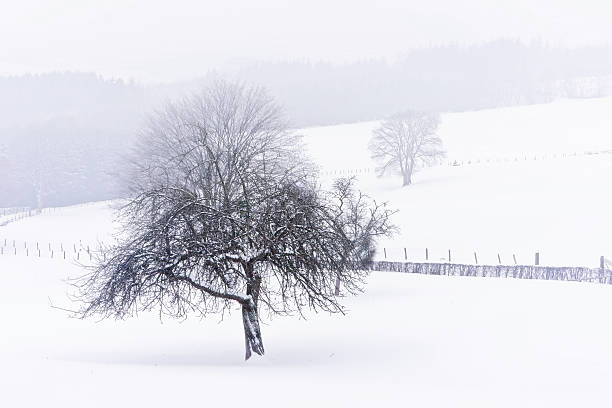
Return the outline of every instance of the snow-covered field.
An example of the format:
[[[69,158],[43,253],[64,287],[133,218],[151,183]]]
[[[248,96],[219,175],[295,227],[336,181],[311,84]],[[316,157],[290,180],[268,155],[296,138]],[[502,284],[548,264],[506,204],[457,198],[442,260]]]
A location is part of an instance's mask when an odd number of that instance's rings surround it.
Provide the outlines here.
[[[576,265],[597,267],[601,255],[612,259],[612,212],[609,207],[612,200],[612,97],[586,100],[562,100],[551,104],[517,107],[443,115],[439,133],[447,150],[447,157],[440,166],[425,169],[414,176],[414,185],[402,189],[400,178],[376,178],[372,170],[375,165],[369,157],[367,145],[371,130],[378,125],[372,122],[315,128],[303,131],[310,150],[320,165],[324,178],[329,180],[341,171],[346,175],[357,174],[361,188],[377,199],[387,201],[394,208],[399,210],[396,220],[403,230],[395,238],[382,241],[379,258],[383,258],[382,248],[386,248],[389,260],[404,260],[404,247],[409,260],[423,261],[427,247],[432,261],[447,260],[449,248],[453,262],[473,263],[475,251],[480,263],[498,263],[498,252],[503,263],[514,263],[512,255],[516,256],[518,263],[533,263],[535,252],[539,252],[542,265]],[[456,161],[464,165],[451,166]]]
[[[374,272],[363,296],[345,299],[350,311],[346,316],[312,315],[307,321],[294,318],[265,319],[263,333],[268,355],[243,363],[243,337],[239,312],[227,317],[221,324],[217,319],[160,322],[155,315],[141,315],[137,320],[96,322],[69,319],[66,312],[49,307],[50,303],[69,308],[62,279],[79,272],[77,267],[62,262],[33,258],[1,257],[0,268],[4,276],[0,291],[2,334],[0,338],[0,399],[6,407],[176,406],[198,404],[236,406],[342,406],[541,407],[610,406],[609,384],[612,380],[612,332],[608,319],[612,306],[612,288],[605,285],[475,278],[443,277]]]
[[[174,321],[147,314],[123,322],[68,319],[68,312],[49,306],[72,308],[65,279],[83,272],[73,260],[75,249],[109,240],[114,229],[112,203],[96,203],[48,211],[0,227],[0,245],[7,249],[0,257],[0,405],[8,407],[173,406],[183,405],[272,406],[561,407],[611,406],[612,358],[612,286],[567,282],[427,276],[374,272],[362,296],[346,299],[349,314],[265,319],[262,329],[267,355],[244,364],[242,327],[239,312],[220,319]],[[411,260],[422,260],[426,246],[434,260],[445,257],[448,249],[453,250],[453,261],[471,261],[475,250],[481,263],[496,262],[498,252],[506,263],[514,253],[522,263],[530,263],[534,252],[540,251],[543,263],[596,266],[600,255],[612,256],[609,180],[612,175],[612,154],[584,155],[612,149],[612,98],[564,101],[551,104],[444,115],[441,132],[449,154],[443,165],[418,172],[413,186],[401,189],[399,178],[378,179],[363,170],[373,167],[365,147],[374,122],[304,130],[307,144],[329,182],[329,172],[361,169],[360,187],[399,210],[396,219],[403,231],[395,238],[381,242],[389,258],[402,259],[405,247]],[[68,259],[49,256],[48,245],[69,252]],[[465,165],[449,166],[455,159]]]

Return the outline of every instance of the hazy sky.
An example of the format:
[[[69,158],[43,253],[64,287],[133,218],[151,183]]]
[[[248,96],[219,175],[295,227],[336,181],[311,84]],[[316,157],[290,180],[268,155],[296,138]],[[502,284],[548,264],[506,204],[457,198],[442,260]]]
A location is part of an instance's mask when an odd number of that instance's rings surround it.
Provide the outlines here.
[[[0,75],[57,70],[94,71],[110,77],[121,77],[154,82],[188,78],[200,75],[211,69],[231,67],[245,60],[309,59],[338,62],[373,57],[393,58],[410,48],[454,42],[466,44],[504,37],[541,40],[560,45],[612,43],[612,8],[610,0],[520,0],[504,1],[482,0],[403,0],[324,0],[293,1],[271,0],[174,0],[0,0]]]

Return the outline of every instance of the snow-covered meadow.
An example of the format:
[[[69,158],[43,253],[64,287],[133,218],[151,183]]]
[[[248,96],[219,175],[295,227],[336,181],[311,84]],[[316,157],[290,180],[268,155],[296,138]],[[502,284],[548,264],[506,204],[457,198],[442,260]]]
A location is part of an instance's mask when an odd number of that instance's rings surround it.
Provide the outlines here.
[[[542,265],[568,265],[598,267],[600,255],[612,259],[612,246],[610,236],[612,229],[612,215],[610,211],[612,168],[612,98],[578,100],[562,100],[549,104],[506,108],[443,115],[439,131],[448,154],[441,165],[425,169],[415,175],[413,185],[402,190],[400,178],[376,178],[373,171],[375,165],[369,157],[367,145],[371,130],[378,125],[374,122],[315,128],[304,131],[309,148],[320,165],[324,178],[355,175],[359,176],[361,188],[377,199],[389,202],[390,206],[399,210],[396,219],[402,230],[395,238],[382,240],[378,257],[383,258],[382,248],[387,248],[388,260],[404,260],[404,247],[410,261],[424,261],[426,247],[432,261],[447,260],[450,248],[453,262],[473,263],[476,251],[479,263],[498,263],[498,252],[503,263],[514,264],[513,254],[519,263],[529,264],[534,262],[534,253],[539,252]]]
[[[263,336],[267,354],[243,363],[243,337],[240,313],[203,320],[192,318],[180,323],[149,314],[121,322],[70,319],[66,309],[75,307],[65,294],[71,289],[65,280],[83,273],[72,257],[27,256],[21,251],[0,255],[0,400],[3,406],[150,406],[196,404],[238,406],[404,406],[473,407],[610,406],[609,384],[612,380],[612,286],[580,283],[373,273],[362,296],[346,299],[348,315],[269,318],[264,315]],[[396,237],[380,242],[390,258],[402,260],[405,247],[411,260],[422,260],[426,246],[435,260],[445,257],[448,249],[453,251],[453,261],[470,262],[476,250],[481,263],[496,263],[499,252],[507,263],[514,253],[521,263],[531,263],[534,251],[540,251],[543,264],[596,266],[600,255],[612,257],[609,179],[612,175],[612,154],[601,153],[612,149],[612,97],[444,115],[440,132],[449,154],[442,164],[417,173],[414,185],[402,189],[398,178],[375,179],[367,149],[368,134],[377,123],[360,123],[303,130],[307,144],[327,183],[337,171],[358,174],[361,189],[399,210],[395,220],[402,230]],[[112,203],[96,203],[47,211],[0,227],[0,246],[6,241],[41,247],[81,248],[111,239],[114,230]]]

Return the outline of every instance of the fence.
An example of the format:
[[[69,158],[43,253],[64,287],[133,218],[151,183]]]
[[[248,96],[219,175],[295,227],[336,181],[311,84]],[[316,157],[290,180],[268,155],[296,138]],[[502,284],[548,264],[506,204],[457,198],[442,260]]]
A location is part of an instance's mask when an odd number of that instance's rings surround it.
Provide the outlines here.
[[[543,153],[534,153],[516,154],[513,156],[500,156],[485,158],[458,159],[450,160],[446,162],[448,166],[460,166],[481,164],[490,163],[505,163],[527,161],[538,161],[556,159],[562,159],[575,157],[590,156],[606,154],[612,154],[612,150],[587,150],[580,152],[565,152]]]
[[[377,271],[411,273],[432,275],[487,277],[550,280],[589,282],[607,284],[612,284],[612,261],[601,256],[599,260],[599,268],[541,266],[539,265],[539,253],[535,253],[534,265],[493,265],[429,262],[408,262],[374,261],[370,270]],[[81,242],[65,243],[60,243],[10,240],[3,237],[0,241],[0,255],[9,256],[23,256],[37,258],[56,259],[66,261],[86,262],[96,260],[98,248],[104,247],[104,243],[99,242],[94,245]]]
[[[371,270],[376,271],[411,273],[432,275],[487,277],[529,279],[589,282],[607,284],[612,284],[612,277],[611,262],[602,257],[600,268],[574,267],[550,267],[531,265],[475,265],[440,263],[422,263],[377,261],[372,264]]]
[[[104,246],[104,242],[86,243],[81,241],[68,243],[60,242],[27,241],[4,238],[0,238],[0,256],[4,255],[9,256],[21,256],[39,258],[55,259],[73,261],[80,261],[82,262],[95,259],[99,248]]]
[[[28,207],[13,207],[9,208],[0,208],[0,227],[16,221],[26,218],[32,214],[32,210]]]
[[[612,150],[587,150],[580,152],[566,152],[544,153],[535,153],[517,154],[510,156],[497,156],[485,158],[478,158],[448,159],[439,161],[437,165],[444,166],[466,166],[483,164],[506,163],[530,161],[540,161],[547,160],[566,159],[574,157],[591,156],[606,154],[612,154]],[[362,168],[347,168],[325,169],[318,173],[322,176],[352,176],[372,174],[376,174],[375,167],[364,167]]]
[[[478,265],[519,265],[523,264],[541,266],[594,266],[601,265],[601,254],[610,255],[605,249],[583,248],[569,250],[565,248],[547,246],[544,250],[524,248],[506,249],[502,248],[496,249],[486,244],[483,248],[476,250],[460,246],[452,249],[437,247],[409,247],[387,246],[378,248],[373,259],[377,261],[425,263],[448,263]],[[394,242],[387,242],[388,246]]]

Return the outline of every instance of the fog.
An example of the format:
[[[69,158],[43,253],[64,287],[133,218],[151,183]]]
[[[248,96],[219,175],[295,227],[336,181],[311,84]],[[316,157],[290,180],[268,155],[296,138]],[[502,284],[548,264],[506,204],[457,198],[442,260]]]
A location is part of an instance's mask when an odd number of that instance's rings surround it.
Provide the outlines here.
[[[381,119],[406,109],[452,112],[549,102],[561,98],[588,98],[612,95],[612,26],[608,23],[611,8],[606,1],[533,1],[493,2],[481,0],[412,2],[400,1],[314,1],[299,3],[276,0],[219,2],[114,0],[102,2],[68,0],[46,1],[29,0],[2,4],[0,17],[0,206],[51,206],[118,197],[122,165],[146,117],[167,100],[181,97],[215,79],[226,78],[263,86],[282,104],[293,128]]]
[[[372,58],[398,58],[410,49],[449,44],[469,45],[504,38],[515,38],[528,42],[536,40],[559,46],[600,45],[612,41],[612,26],[609,22],[611,7],[609,2],[601,0],[568,1],[538,0],[491,1],[487,0],[434,0],[419,2],[400,0],[363,1],[355,0],[292,2],[284,0],[237,0],[229,2],[186,0],[171,2],[160,0],[109,0],[105,1],[61,0],[24,0],[16,2],[3,1],[0,17],[0,75],[66,70],[95,72],[108,77],[134,78],[140,81],[158,82],[192,78],[212,69],[232,69],[248,60],[304,60],[340,63]]]

